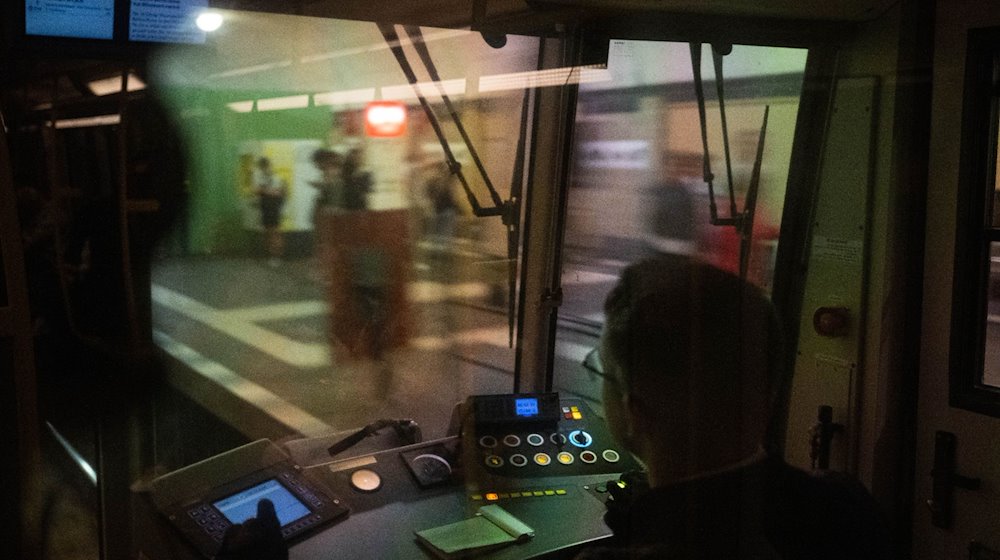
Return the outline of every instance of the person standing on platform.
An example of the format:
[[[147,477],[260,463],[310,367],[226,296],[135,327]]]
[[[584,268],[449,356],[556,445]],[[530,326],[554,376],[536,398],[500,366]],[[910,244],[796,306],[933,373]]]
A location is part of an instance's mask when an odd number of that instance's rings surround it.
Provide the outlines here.
[[[284,250],[284,239],[280,228],[281,214],[287,195],[288,188],[286,182],[274,174],[270,160],[264,156],[257,160],[257,168],[254,174],[254,182],[259,202],[261,224],[264,230],[265,242],[269,265],[274,267],[279,266]]]

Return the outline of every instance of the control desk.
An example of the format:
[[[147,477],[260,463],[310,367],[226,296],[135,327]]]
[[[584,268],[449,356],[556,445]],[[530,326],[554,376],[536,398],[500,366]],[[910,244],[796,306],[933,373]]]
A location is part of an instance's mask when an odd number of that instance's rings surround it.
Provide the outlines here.
[[[461,434],[327,462],[306,465],[284,475],[254,478],[250,491],[266,481],[294,478],[300,485],[289,488],[294,497],[305,493],[305,503],[319,502],[326,508],[284,528],[292,559],[434,558],[433,554],[416,540],[415,533],[473,517],[483,505],[496,504],[533,529],[534,538],[474,556],[495,559],[572,557],[580,546],[608,537],[611,533],[603,521],[606,484],[624,471],[639,468],[632,458],[614,444],[603,421],[583,401],[563,400],[554,394],[472,396],[459,409],[463,416]],[[240,483],[226,483],[224,492],[208,491],[210,499],[193,500],[214,514],[214,506],[228,507],[227,495],[241,496]]]

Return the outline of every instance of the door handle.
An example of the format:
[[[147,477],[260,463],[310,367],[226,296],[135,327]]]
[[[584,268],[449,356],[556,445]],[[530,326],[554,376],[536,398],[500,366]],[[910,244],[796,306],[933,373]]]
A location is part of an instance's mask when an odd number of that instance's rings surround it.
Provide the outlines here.
[[[931,473],[932,481],[932,499],[926,503],[932,514],[932,523],[937,527],[950,530],[953,520],[954,487],[972,491],[978,490],[981,485],[981,479],[964,476],[957,473],[955,455],[957,439],[952,432],[937,431],[935,441],[935,452],[934,465]]]
[[[844,425],[833,422],[833,408],[828,405],[822,405],[818,407],[817,422],[810,431],[810,455],[813,469],[825,470],[829,469],[831,444],[834,435],[844,429]]]

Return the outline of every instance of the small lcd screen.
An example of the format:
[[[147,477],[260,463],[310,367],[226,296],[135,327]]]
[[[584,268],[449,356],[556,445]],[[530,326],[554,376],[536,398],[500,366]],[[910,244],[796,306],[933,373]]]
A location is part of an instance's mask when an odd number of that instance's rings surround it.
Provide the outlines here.
[[[129,16],[129,40],[134,41],[169,43],[205,43],[205,32],[199,29],[196,23],[196,18],[208,5],[208,0],[132,0]]]
[[[273,478],[263,483],[252,487],[213,503],[214,507],[233,524],[241,523],[257,515],[257,503],[262,499],[269,499],[274,505],[280,525],[285,526],[311,513],[309,509],[286,488]]]
[[[517,398],[515,401],[515,414],[519,417],[535,416],[539,414],[538,398]]]

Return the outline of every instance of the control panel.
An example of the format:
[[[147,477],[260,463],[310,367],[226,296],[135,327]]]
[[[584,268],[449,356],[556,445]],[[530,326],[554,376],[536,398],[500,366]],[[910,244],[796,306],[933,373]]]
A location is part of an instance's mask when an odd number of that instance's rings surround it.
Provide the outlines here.
[[[470,397],[474,420],[473,429],[464,434],[465,459],[472,464],[466,464],[466,470],[476,470],[488,477],[524,478],[611,474],[638,467],[633,459],[614,442],[603,421],[583,401],[559,399],[556,393],[536,394],[494,395]]]

